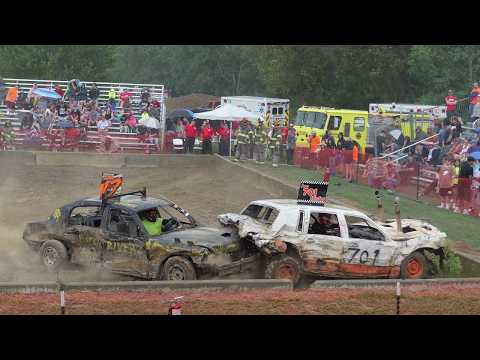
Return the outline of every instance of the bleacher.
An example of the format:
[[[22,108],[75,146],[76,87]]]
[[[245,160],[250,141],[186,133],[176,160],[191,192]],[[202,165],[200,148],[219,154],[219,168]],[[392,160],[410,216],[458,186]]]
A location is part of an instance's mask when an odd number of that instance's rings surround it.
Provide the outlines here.
[[[149,88],[152,100],[157,100],[160,104],[160,111],[161,115],[160,122],[161,126],[165,127],[165,116],[166,112],[165,103],[165,90],[164,85],[146,84],[116,83],[96,82],[99,92],[98,102],[100,107],[104,107],[108,99],[107,94],[112,86],[117,92],[117,98],[118,96],[120,88],[132,92],[131,105],[131,110],[139,120],[141,109],[139,105],[141,100],[140,96],[142,88]],[[135,133],[131,133],[121,132],[120,123],[114,121],[109,129],[108,135],[117,141],[122,152],[137,151],[144,151],[148,148],[153,148],[149,144],[140,141],[140,137]],[[7,87],[19,85],[19,92],[27,93],[32,87],[35,82],[39,88],[52,88],[58,84],[66,93],[69,81],[20,79],[4,78],[4,81]],[[99,136],[96,127],[92,126],[87,129],[86,137],[80,140],[79,146],[68,146],[61,150],[95,151],[100,142]],[[17,115],[8,115],[6,110],[6,105],[0,105],[0,123],[3,124],[6,120],[10,120],[14,129],[16,137],[14,144],[16,148],[25,148],[24,142],[25,134],[20,128],[21,122]],[[51,145],[46,137],[42,135],[42,148],[47,149],[51,148]],[[82,81],[88,89],[94,82]],[[58,148],[61,141],[58,137],[55,142]],[[119,107],[120,101],[117,99],[117,110],[122,111]],[[164,149],[161,136],[160,138],[160,145]],[[158,132],[163,133],[162,127]]]

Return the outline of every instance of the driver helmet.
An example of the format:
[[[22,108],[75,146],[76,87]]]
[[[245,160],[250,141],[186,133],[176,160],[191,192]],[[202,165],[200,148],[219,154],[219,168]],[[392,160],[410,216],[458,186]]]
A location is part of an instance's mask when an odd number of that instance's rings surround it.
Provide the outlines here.
[[[155,222],[157,219],[157,213],[156,209],[151,209],[149,210],[148,210],[145,216],[145,217],[148,221]]]

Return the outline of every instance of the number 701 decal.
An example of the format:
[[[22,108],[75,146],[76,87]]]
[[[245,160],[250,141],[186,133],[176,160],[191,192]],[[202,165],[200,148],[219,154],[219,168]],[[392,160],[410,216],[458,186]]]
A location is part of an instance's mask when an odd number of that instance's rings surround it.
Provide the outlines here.
[[[369,254],[367,250],[363,250],[356,248],[348,248],[348,251],[352,251],[352,256],[348,259],[347,260],[348,263],[352,263],[357,256],[358,254],[358,261],[360,264],[364,264],[368,262]],[[373,252],[374,256],[373,260],[371,265],[375,265],[375,263],[377,259],[380,252],[379,248]]]

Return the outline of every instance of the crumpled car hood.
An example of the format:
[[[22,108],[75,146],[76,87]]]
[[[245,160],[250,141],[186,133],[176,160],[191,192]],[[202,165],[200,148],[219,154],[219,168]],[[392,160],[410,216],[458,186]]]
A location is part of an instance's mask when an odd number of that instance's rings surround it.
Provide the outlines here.
[[[205,227],[197,227],[195,228],[182,230],[160,235],[151,239],[153,241],[157,241],[165,245],[188,245],[193,243],[193,245],[204,246],[210,248],[227,245],[238,240],[237,236],[224,229],[220,230],[220,229]],[[231,234],[228,236],[222,236],[227,233]]]
[[[246,238],[250,235],[251,239],[254,240],[255,245],[260,248],[272,241],[278,238],[289,238],[294,243],[298,236],[295,232],[295,230],[285,225],[276,231],[272,231],[271,226],[255,220],[248,216],[232,213],[228,213],[217,216],[219,223],[228,227],[235,227],[238,231],[239,238]]]
[[[426,246],[436,248],[442,247],[446,245],[446,241],[447,235],[434,226],[423,220],[409,219],[402,219],[401,221],[404,232],[407,227],[409,231],[402,233],[397,233],[396,223],[395,219],[390,219],[383,222],[376,222],[390,237],[393,241],[407,242],[413,246],[415,242],[416,248]]]

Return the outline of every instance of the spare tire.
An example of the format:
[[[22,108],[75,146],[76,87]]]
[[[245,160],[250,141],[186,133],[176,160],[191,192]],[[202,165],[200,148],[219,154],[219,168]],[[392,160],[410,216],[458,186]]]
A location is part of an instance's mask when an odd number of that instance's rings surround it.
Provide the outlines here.
[[[44,264],[49,271],[53,271],[57,270],[63,266],[68,260],[68,253],[66,248],[60,241],[54,240],[48,240],[41,246],[40,251],[41,258]]]

